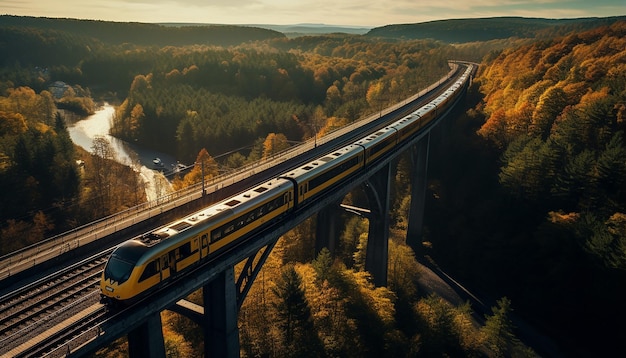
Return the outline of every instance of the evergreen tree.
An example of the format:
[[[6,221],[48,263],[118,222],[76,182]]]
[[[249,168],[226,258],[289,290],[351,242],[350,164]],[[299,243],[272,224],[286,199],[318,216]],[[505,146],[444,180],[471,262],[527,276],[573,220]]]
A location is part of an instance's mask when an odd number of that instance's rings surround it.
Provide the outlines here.
[[[317,356],[314,352],[319,349],[316,334],[314,330],[311,310],[302,287],[302,278],[295,269],[294,265],[290,264],[283,269],[272,290],[277,299],[274,304],[277,314],[284,341],[284,346],[287,356],[299,357],[306,356]]]
[[[519,346],[519,342],[513,332],[514,327],[509,316],[512,310],[510,300],[506,297],[504,297],[497,301],[497,306],[492,308],[493,315],[486,317],[485,327],[484,325],[481,330],[485,343],[489,349],[493,352],[495,357],[501,357],[510,356],[515,346]]]
[[[331,274],[332,258],[330,251],[325,247],[319,252],[317,258],[312,261],[312,265],[316,273],[316,282],[321,285],[325,280],[329,280]]]

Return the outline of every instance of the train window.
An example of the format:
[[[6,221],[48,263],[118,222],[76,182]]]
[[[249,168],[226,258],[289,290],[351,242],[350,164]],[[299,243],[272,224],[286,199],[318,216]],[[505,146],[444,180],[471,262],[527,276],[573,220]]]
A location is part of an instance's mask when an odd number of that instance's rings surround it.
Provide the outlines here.
[[[310,180],[307,185],[308,189],[312,190],[322,184],[340,175],[344,172],[361,162],[361,156],[356,156],[332,169],[323,173],[320,175]]]
[[[159,273],[159,259],[152,261],[147,264],[142,274],[139,279],[139,282],[141,282]]]
[[[230,201],[225,203],[225,205],[227,205],[231,207],[233,207],[241,203],[239,202],[241,201],[239,201],[235,199],[234,199]]]
[[[188,242],[179,247],[179,251],[180,259],[182,259],[186,258],[190,256],[192,252],[191,251],[191,244],[192,243]]]
[[[287,202],[289,193],[282,197],[282,195],[262,205],[256,210],[238,217],[231,221],[211,231],[212,243],[222,239],[237,230],[267,214],[270,212],[279,208]]]
[[[208,234],[203,234],[201,238],[202,243],[202,247],[205,248],[208,246]]]
[[[369,152],[371,156],[378,152],[382,150],[393,141],[395,141],[395,137],[391,136],[390,136],[372,147]]]

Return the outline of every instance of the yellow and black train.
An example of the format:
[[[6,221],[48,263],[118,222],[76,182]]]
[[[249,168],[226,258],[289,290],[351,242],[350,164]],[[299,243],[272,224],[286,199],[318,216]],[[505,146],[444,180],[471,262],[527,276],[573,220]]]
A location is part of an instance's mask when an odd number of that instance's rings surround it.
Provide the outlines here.
[[[411,138],[422,128],[429,124],[439,115],[444,113],[448,106],[462,92],[473,67],[469,66],[450,88],[430,102],[409,115],[347,146],[329,153],[315,160],[287,172],[276,178],[145,234],[122,243],[110,255],[101,278],[101,302],[111,305],[128,304],[163,285],[192,266],[205,262],[242,240],[253,239],[254,234],[274,224],[284,216],[322,195],[330,187],[345,180],[357,172],[368,168],[370,164],[385,156],[394,146]]]

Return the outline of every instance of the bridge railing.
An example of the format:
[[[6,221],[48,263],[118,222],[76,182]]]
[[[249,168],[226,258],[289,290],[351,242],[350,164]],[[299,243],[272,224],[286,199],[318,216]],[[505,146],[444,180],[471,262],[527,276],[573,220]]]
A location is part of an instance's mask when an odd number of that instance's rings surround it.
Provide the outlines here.
[[[332,130],[322,137],[309,139],[302,144],[294,146],[253,163],[244,166],[233,172],[226,173],[168,194],[78,227],[0,257],[0,281],[16,273],[33,267],[51,258],[109,235],[131,225],[197,199],[202,196],[203,187],[206,194],[212,193],[237,182],[242,178],[259,173],[288,159],[307,152],[316,145],[320,146],[361,126],[365,123],[389,114],[435,89],[454,75],[458,67],[456,63],[450,62],[451,70],[436,82],[414,95],[409,97],[404,100],[352,123]]]

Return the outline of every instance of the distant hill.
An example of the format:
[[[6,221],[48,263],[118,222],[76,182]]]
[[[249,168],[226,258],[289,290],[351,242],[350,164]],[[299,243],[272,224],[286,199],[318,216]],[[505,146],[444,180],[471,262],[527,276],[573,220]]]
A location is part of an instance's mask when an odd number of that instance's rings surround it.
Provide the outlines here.
[[[1,15],[0,20],[0,27],[13,27],[60,31],[72,34],[94,38],[104,43],[113,44],[133,43],[138,45],[161,46],[179,46],[197,44],[203,44],[221,46],[230,46],[252,41],[257,41],[285,37],[283,33],[269,29],[248,26],[218,25],[187,26],[181,27],[131,22],[116,22],[59,18],[27,17],[21,16]]]
[[[293,37],[293,36],[314,35],[337,33],[341,33],[357,35],[363,35],[369,32],[373,27],[344,26],[340,25],[312,24],[293,24],[285,25],[263,24],[244,24],[239,26],[263,28],[283,33],[288,36]],[[161,23],[161,25],[182,27],[189,26],[207,26],[207,24],[197,23]]]
[[[612,24],[620,20],[626,20],[626,16],[615,16],[617,17],[596,18],[556,19],[511,17],[503,17],[468,19],[459,19],[441,20],[421,23],[389,25],[372,29],[365,35],[369,37],[376,37],[402,39],[432,39],[450,43],[460,43],[511,38],[509,37],[526,38],[546,37],[562,35],[574,31],[583,31],[598,27]]]
[[[299,34],[306,35],[314,35],[336,33],[341,33],[359,35],[363,35],[367,33],[371,30],[371,27],[355,27],[336,25],[312,24],[296,24],[294,25],[253,25],[263,28],[270,29],[284,33],[287,35]]]

